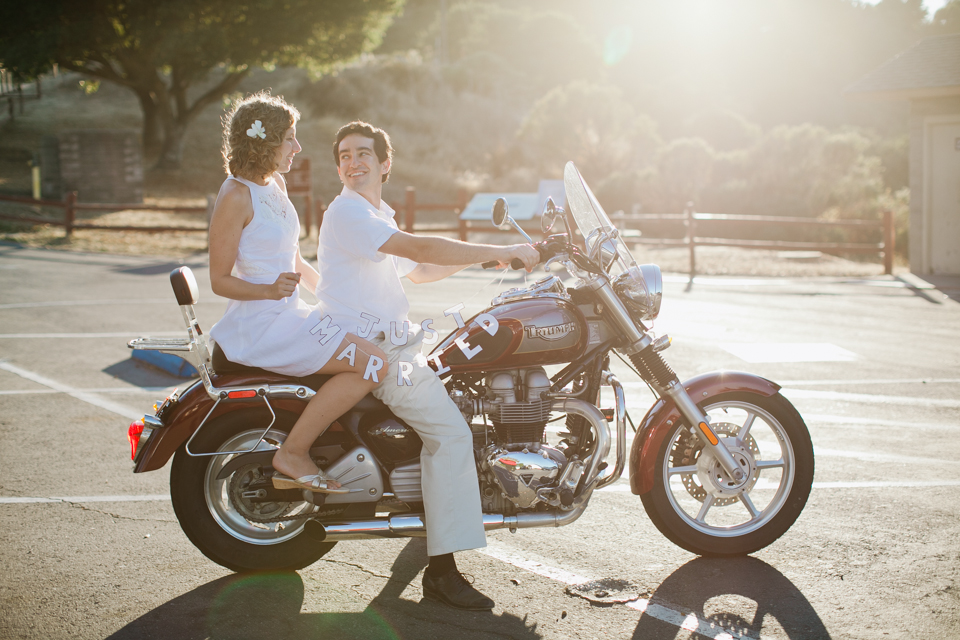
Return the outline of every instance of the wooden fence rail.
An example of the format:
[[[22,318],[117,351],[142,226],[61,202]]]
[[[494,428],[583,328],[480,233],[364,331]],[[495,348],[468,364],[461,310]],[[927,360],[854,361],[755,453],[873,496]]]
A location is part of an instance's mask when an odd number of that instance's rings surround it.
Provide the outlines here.
[[[670,221],[684,224],[686,237],[676,238],[629,237],[630,242],[663,246],[687,246],[689,250],[689,276],[692,280],[696,274],[696,246],[724,246],[785,251],[813,251],[878,254],[882,256],[885,274],[892,274],[895,246],[895,231],[892,211],[884,212],[882,220],[823,220],[795,217],[762,216],[700,213],[688,209],[683,214],[613,214],[610,219],[623,231],[644,222],[657,221]],[[720,223],[722,227],[727,223],[739,224],[748,223],[757,227],[788,226],[805,226],[824,228],[848,228],[877,229],[881,231],[881,241],[877,243],[810,242],[701,237],[697,235],[698,222]]]
[[[612,214],[611,219],[628,237],[629,242],[662,246],[686,246],[689,250],[690,279],[696,276],[696,246],[724,246],[773,250],[811,250],[831,252],[878,254],[882,257],[885,274],[892,274],[895,245],[895,232],[892,212],[884,212],[882,221],[868,220],[841,220],[831,221],[794,217],[762,216],[701,213],[689,210],[678,214]],[[143,226],[114,226],[75,222],[76,211],[110,211],[133,210],[207,214],[212,209],[212,198],[208,207],[165,206],[142,204],[77,203],[77,192],[69,192],[63,201],[35,199],[27,197],[0,195],[0,201],[14,202],[63,209],[63,221],[33,216],[17,216],[0,214],[0,219],[63,226],[68,238],[76,228],[110,231],[140,231],[153,233],[176,231],[207,231],[207,227]],[[745,223],[759,227],[784,226],[807,226],[823,228],[848,228],[877,229],[881,231],[881,241],[876,243],[810,242],[703,237],[696,235],[699,222],[724,225]],[[459,217],[469,199],[466,191],[460,190],[456,203],[417,203],[415,187],[406,187],[404,202],[391,204],[398,214],[402,212],[403,230],[408,232],[457,233],[460,240],[467,241],[472,225]],[[629,229],[644,222],[672,222],[685,225],[684,238],[658,238],[646,236],[628,236]],[[450,211],[457,224],[422,225],[417,229],[417,211]],[[311,213],[319,230],[326,207],[321,199],[316,198],[306,215],[307,231],[309,235],[312,226]]]
[[[11,202],[63,210],[62,219],[25,215],[12,215],[0,213],[0,219],[65,227],[65,235],[69,238],[75,229],[88,229],[108,231],[140,231],[149,232],[197,231],[207,232],[207,227],[159,226],[131,226],[101,225],[75,222],[77,211],[96,211],[111,212],[128,210],[141,211],[155,211],[173,213],[208,214],[212,210],[213,196],[208,198],[208,206],[170,206],[136,203],[77,203],[77,192],[68,192],[63,200],[36,199],[24,196],[0,195],[0,202]],[[391,203],[396,212],[403,214],[403,229],[411,233],[417,232],[416,219],[418,211],[451,211],[456,219],[456,225],[427,225],[420,227],[420,231],[457,233],[462,240],[466,240],[469,229],[469,223],[458,218],[468,201],[468,194],[461,190],[455,203],[417,203],[416,188],[406,187],[404,203]],[[326,207],[321,198],[308,199],[305,215],[307,233],[311,232],[314,221],[319,230]]]

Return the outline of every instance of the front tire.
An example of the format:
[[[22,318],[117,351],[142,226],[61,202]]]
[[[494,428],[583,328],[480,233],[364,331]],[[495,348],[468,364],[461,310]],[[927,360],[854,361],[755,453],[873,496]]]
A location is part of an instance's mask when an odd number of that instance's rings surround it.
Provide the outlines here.
[[[767,397],[752,393],[728,393],[707,399],[701,405],[722,442],[747,471],[743,481],[735,482],[728,478],[697,437],[690,434],[688,426],[680,420],[663,440],[657,458],[657,469],[652,490],[641,497],[649,517],[665,536],[680,547],[699,555],[721,557],[745,555],[766,547],[786,532],[799,516],[808,498],[814,475],[813,448],[806,425],[792,404],[779,394]]]
[[[304,534],[305,518],[296,518],[317,510],[314,505],[304,502],[264,502],[251,500],[250,484],[262,481],[262,471],[255,465],[238,469],[222,480],[217,478],[220,471],[235,456],[231,454],[196,457],[188,455],[184,444],[176,453],[171,470],[171,496],[174,510],[185,534],[202,553],[216,563],[236,572],[297,570],[312,564],[332,549],[336,543],[321,543]],[[268,412],[260,409],[235,411],[210,420],[189,446],[192,452],[245,451],[255,444],[272,418]],[[276,420],[257,450],[266,450],[281,445],[298,417],[284,412],[277,412]]]

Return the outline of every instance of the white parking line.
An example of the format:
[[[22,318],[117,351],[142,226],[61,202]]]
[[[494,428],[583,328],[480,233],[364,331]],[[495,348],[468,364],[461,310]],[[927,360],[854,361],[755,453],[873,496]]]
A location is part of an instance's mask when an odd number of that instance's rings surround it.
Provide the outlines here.
[[[960,408],[960,400],[914,397],[916,396],[901,396],[866,394],[826,391],[820,391],[791,388],[783,388],[780,393],[789,399],[813,399],[843,401],[876,404],[890,404],[906,406]]]
[[[4,360],[0,360],[0,369],[4,370],[19,376],[68,395],[74,398],[106,410],[126,418],[133,419],[142,418],[143,412],[131,408],[74,388],[36,373],[23,369]]]
[[[72,306],[115,305],[131,305],[154,304],[171,304],[171,300],[167,298],[158,299],[154,298],[151,299],[116,299],[94,300],[59,301],[27,302],[0,304],[0,310],[9,309]]]
[[[0,497],[0,504],[22,504],[45,503],[92,503],[115,502],[135,502],[158,501],[170,501],[170,494],[156,494],[154,495],[124,496],[120,495],[110,496],[87,496],[43,497]]]
[[[948,480],[920,481],[907,480],[903,481],[854,481],[816,482],[812,483],[812,489],[848,489],[871,488],[936,488],[960,486],[960,480]],[[625,479],[597,491],[601,492],[630,492],[630,485]],[[766,489],[775,488],[776,484],[770,483],[766,485],[758,485],[758,489]]]
[[[854,451],[820,448],[815,446],[814,451],[815,457],[836,457],[841,458],[856,459],[869,462],[888,462],[923,465],[932,463],[937,464],[960,465],[960,461],[956,460],[941,459],[919,456],[908,456],[878,452],[862,451]]]
[[[960,378],[913,378],[909,379],[850,379],[828,380],[781,380],[776,382],[783,386],[822,386],[855,385],[894,384],[900,385],[913,384],[955,384],[960,383]]]
[[[78,393],[115,394],[144,393],[157,394],[169,394],[177,387],[122,387],[120,388],[102,388],[74,389],[73,391]],[[45,389],[4,390],[0,390],[0,396],[7,395],[57,394],[66,392],[60,390],[49,388]]]
[[[850,416],[844,416],[824,414],[803,414],[804,419],[807,424],[835,424],[855,426],[870,426],[918,429],[941,430],[960,430],[960,424],[907,422],[896,420]]]
[[[650,603],[649,599],[642,598],[625,603],[629,607],[642,612],[654,618],[688,631],[694,631],[701,635],[718,640],[733,640],[738,637],[755,638],[757,636],[733,636],[708,621],[701,620],[694,614],[685,614],[661,605]],[[529,560],[519,553],[502,544],[488,542],[488,546],[474,551],[533,573],[567,585],[584,584],[595,579],[557,567],[553,567],[537,561]]]

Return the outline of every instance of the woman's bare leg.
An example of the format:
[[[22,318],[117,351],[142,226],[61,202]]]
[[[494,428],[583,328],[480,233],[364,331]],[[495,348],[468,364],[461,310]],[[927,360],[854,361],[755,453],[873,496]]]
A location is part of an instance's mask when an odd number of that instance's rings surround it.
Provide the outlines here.
[[[317,473],[318,468],[309,455],[309,451],[314,442],[333,421],[351,408],[361,399],[375,388],[386,372],[385,355],[378,347],[349,333],[337,349],[333,358],[316,373],[333,375],[308,403],[283,444],[273,458],[273,468],[291,478],[296,478]],[[355,344],[356,352],[351,366],[350,358],[336,359],[351,343]],[[367,374],[370,357],[376,357],[380,363],[378,368],[376,360],[371,363],[370,369],[375,375]],[[340,483],[330,482],[332,488],[338,488]],[[366,372],[368,379],[363,379]]]

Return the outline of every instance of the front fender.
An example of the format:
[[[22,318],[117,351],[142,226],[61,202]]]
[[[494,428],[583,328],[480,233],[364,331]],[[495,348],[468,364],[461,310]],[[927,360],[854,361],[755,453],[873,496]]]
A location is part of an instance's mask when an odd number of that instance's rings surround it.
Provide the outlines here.
[[[631,492],[636,495],[644,494],[652,489],[658,464],[657,455],[664,438],[682,416],[673,401],[666,397],[661,397],[648,411],[641,423],[632,444],[629,463]],[[750,392],[768,397],[777,393],[781,387],[772,381],[750,373],[734,371],[717,371],[698,375],[683,382],[682,386],[696,403],[700,404],[717,395],[734,392]]]

